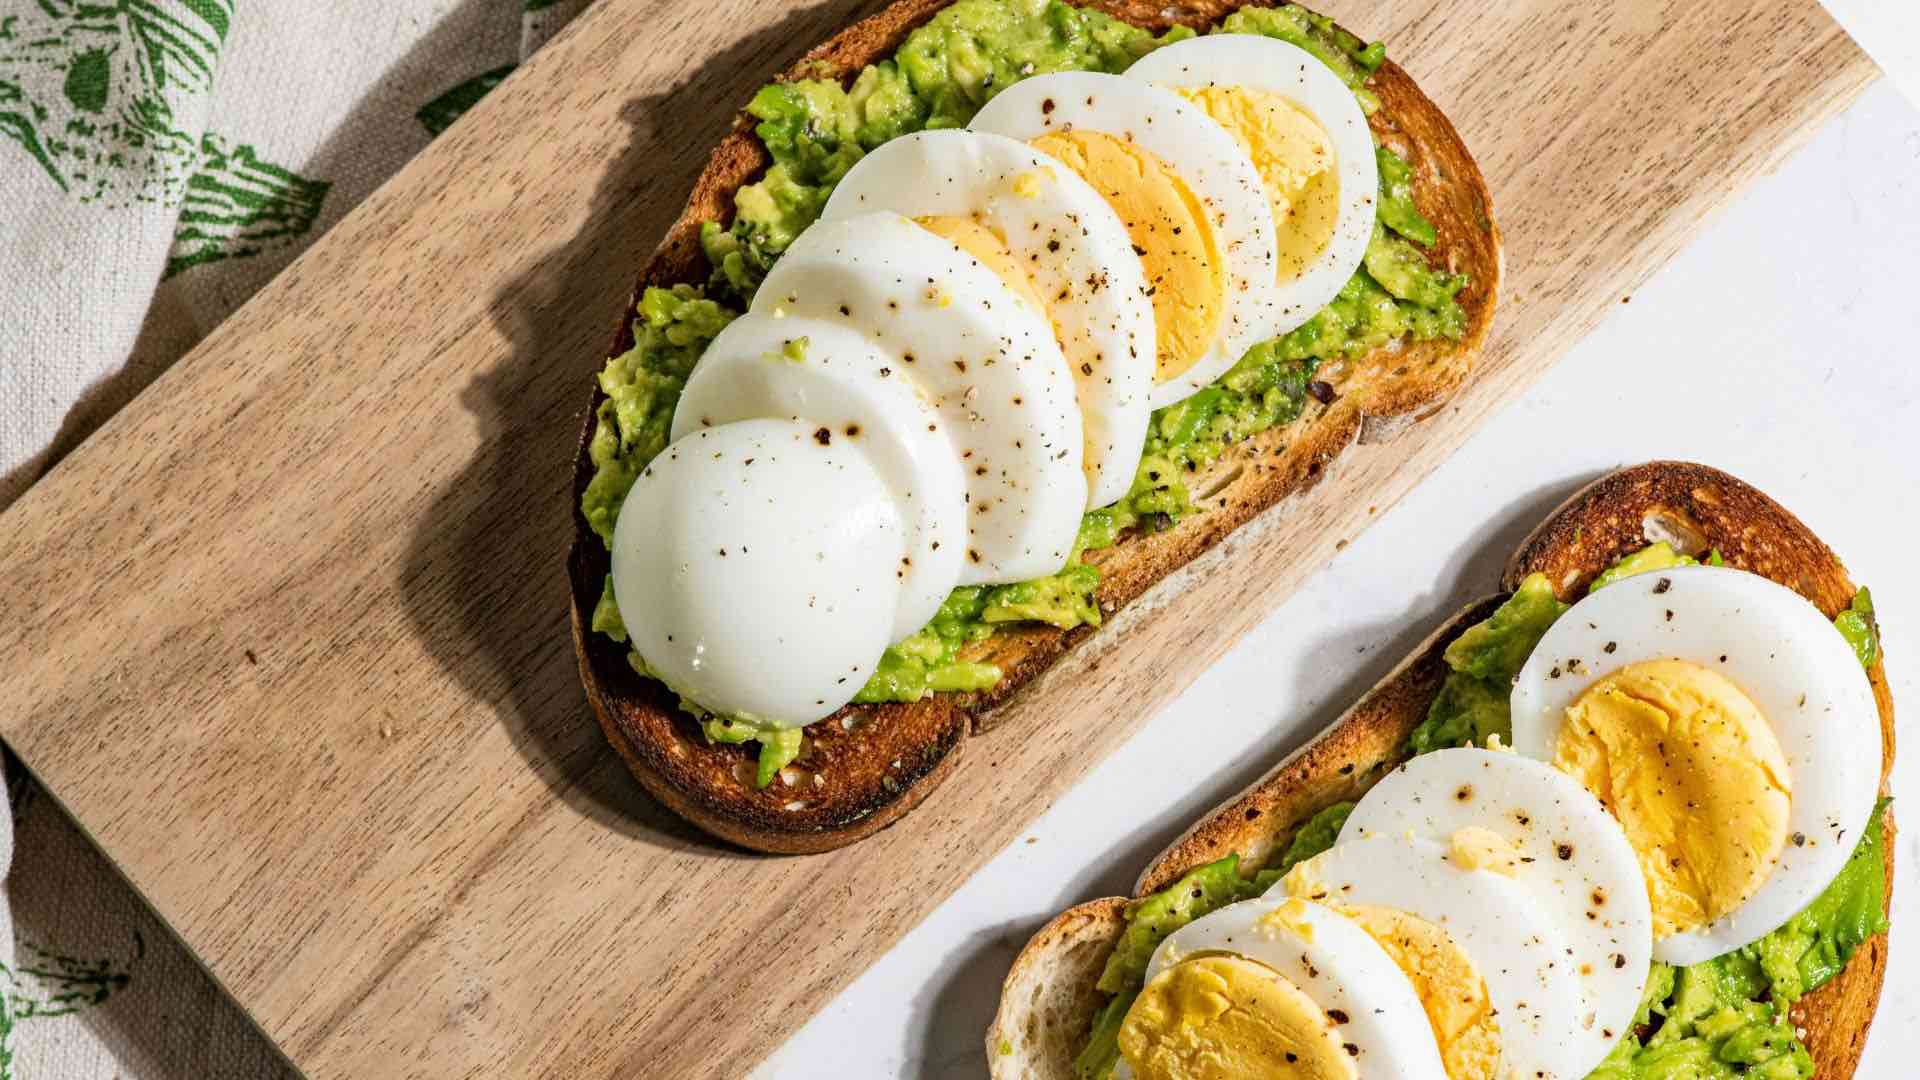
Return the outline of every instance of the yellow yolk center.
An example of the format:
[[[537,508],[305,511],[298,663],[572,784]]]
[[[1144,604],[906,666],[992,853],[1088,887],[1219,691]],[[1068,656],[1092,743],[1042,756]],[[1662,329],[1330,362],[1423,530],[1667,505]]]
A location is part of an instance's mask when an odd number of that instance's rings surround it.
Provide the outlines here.
[[[1663,660],[1632,664],[1595,683],[1568,708],[1553,763],[1592,791],[1618,819],[1637,853],[1649,887],[1656,938],[1701,928],[1748,900],[1767,878],[1786,842],[1791,791],[1788,767],[1775,734],[1756,705],[1734,683],[1718,673],[1687,661]]]
[[[1483,870],[1511,877],[1517,876],[1521,859],[1518,849],[1503,837],[1483,827],[1469,826],[1452,833],[1449,843],[1449,859],[1456,865],[1468,870]]]
[[[1177,90],[1233,135],[1252,160],[1267,189],[1275,223],[1278,254],[1275,279],[1282,284],[1300,276],[1328,245],[1339,215],[1339,177],[1334,150],[1326,131],[1311,114],[1279,94],[1240,87],[1213,86]]]
[[[1004,239],[989,227],[972,218],[953,216],[931,216],[914,219],[917,224],[961,248],[998,277],[1011,289],[1032,305],[1037,312],[1046,313],[1049,309],[1035,289],[1030,278],[1019,266]]]
[[[1156,323],[1156,380],[1164,382],[1181,374],[1206,355],[1217,336],[1225,308],[1226,277],[1214,230],[1199,199],[1183,180],[1158,157],[1131,142],[1104,133],[1077,129],[1045,134],[1031,143],[1035,148],[1059,160],[1079,174],[1105,198],[1123,222],[1142,261]]]
[[[1148,983],[1131,1007],[1117,1035],[1120,1052],[1140,1080],[1358,1080],[1353,1057],[1342,1046],[1338,1030],[1327,1013],[1296,985],[1266,966],[1235,956],[1211,955],[1174,964]]]
[[[1494,1080],[1501,1056],[1501,1036],[1486,986],[1467,953],[1438,925],[1398,909],[1369,905],[1334,906],[1336,910],[1354,921],[1374,939],[1410,980],[1433,1029],[1448,1080]]]

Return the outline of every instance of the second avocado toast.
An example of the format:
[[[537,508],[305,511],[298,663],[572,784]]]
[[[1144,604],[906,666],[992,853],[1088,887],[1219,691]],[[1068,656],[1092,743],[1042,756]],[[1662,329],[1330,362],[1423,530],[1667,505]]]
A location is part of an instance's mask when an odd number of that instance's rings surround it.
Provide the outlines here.
[[[1679,634],[1696,618],[1725,642],[1772,604],[1805,621],[1840,682],[1857,681],[1858,710],[1827,710],[1789,692],[1767,713],[1794,763],[1793,797],[1856,803],[1865,831],[1851,810],[1820,816],[1801,832],[1781,827],[1779,862],[1757,864],[1765,882],[1791,882],[1785,859],[1817,858],[1826,870],[1805,874],[1779,915],[1713,922],[1732,937],[1694,941],[1670,928],[1651,965],[1630,945],[1592,968],[1644,978],[1644,994],[1624,1030],[1588,1022],[1590,1073],[1543,1073],[1560,1079],[1850,1077],[1858,1062],[1884,977],[1894,849],[1885,778],[1893,759],[1893,715],[1871,602],[1830,550],[1793,516],[1749,485],[1701,465],[1661,462],[1622,470],[1590,485],[1549,516],[1512,557],[1502,583],[1507,595],[1476,603],[1447,622],[1323,734],[1199,821],[1142,872],[1133,899],[1095,900],[1066,911],[1035,935],[1013,965],[985,1044],[994,1077],[1096,1080],[1115,1074],[1125,1023],[1145,1024],[1160,1012],[1130,1020],[1147,971],[1208,953],[1188,947],[1163,960],[1161,943],[1230,909],[1273,904],[1267,890],[1293,895],[1224,952],[1294,933],[1287,906],[1306,896],[1346,910],[1338,858],[1330,868],[1315,856],[1398,839],[1375,834],[1390,798],[1369,791],[1415,789],[1451,755],[1481,755],[1572,783],[1547,765],[1516,755],[1453,747],[1512,742],[1525,754],[1531,726],[1509,720],[1508,699],[1565,683],[1565,693],[1615,680],[1613,669],[1652,636]],[[1484,1048],[1469,1054],[1471,1029],[1529,1030],[1528,1004],[1449,1027],[1423,991],[1435,1038],[1452,1045],[1445,1076],[1495,1076]],[[1711,682],[1721,668],[1743,680],[1792,678],[1800,658],[1776,648],[1744,659],[1724,644],[1693,676]],[[1472,807],[1520,796],[1487,780],[1446,786],[1408,825],[1480,813]],[[1545,864],[1579,866],[1605,846],[1597,833],[1543,835]],[[1550,1053],[1585,1038],[1578,1010],[1549,1010],[1538,1019]],[[1698,608],[1695,577],[1725,581],[1747,599],[1716,618]],[[1725,804],[1681,829],[1709,837],[1768,818],[1757,811],[1727,812]],[[1615,637],[1604,613],[1633,606],[1648,612],[1649,631]],[[1631,919],[1620,894],[1595,888],[1587,919]],[[1443,859],[1477,868],[1502,844],[1462,844],[1461,830]],[[1824,769],[1804,767],[1822,755],[1862,774],[1823,795]],[[1548,819],[1530,803],[1493,829],[1525,844],[1530,817]],[[1619,789],[1597,801],[1571,787],[1606,822],[1628,805]],[[1509,949],[1526,940],[1521,908],[1495,934]],[[1434,902],[1405,890],[1386,901],[1355,895],[1352,903],[1418,907]],[[1544,936],[1576,960],[1577,932]],[[1719,769],[1692,780],[1726,788],[1737,772]],[[1471,915],[1457,911],[1448,933],[1471,933]],[[1154,1041],[1149,1026],[1133,1032],[1136,1053]],[[1578,771],[1564,744],[1554,764]],[[1568,609],[1568,602],[1592,596],[1605,604]],[[1593,649],[1555,647],[1591,635]],[[1459,893],[1458,882],[1428,892],[1441,898]],[[1508,868],[1524,880],[1539,866]]]
[[[1315,483],[1330,462],[1357,439],[1379,439],[1435,408],[1465,379],[1490,323],[1500,272],[1499,240],[1480,175],[1448,121],[1383,52],[1300,7],[1246,9],[1235,3],[1069,5],[1028,0],[904,0],[817,48],[761,95],[719,149],[641,280],[635,321],[623,321],[583,436],[573,492],[582,510],[571,561],[575,642],[588,695],[611,743],[654,796],[710,832],[753,848],[787,852],[826,850],[865,836],[911,808],[954,766],[960,746],[985,715],[1088,635],[1110,614],[1274,503]],[[764,730],[734,718],[690,711],[629,648],[610,587],[608,549],[621,496],[664,445],[685,376],[788,244],[822,209],[833,183],[866,152],[917,129],[962,124],[999,85],[1053,70],[1114,71],[1196,27],[1277,38],[1309,52],[1349,86],[1380,149],[1377,224],[1366,261],[1334,302],[1292,332],[1251,350],[1214,384],[1152,416],[1140,475],[1125,498],[1086,514],[1066,570],[1039,580],[956,589],[926,629],[891,647],[853,703],[804,729]],[[805,338],[779,351],[806,360]]]

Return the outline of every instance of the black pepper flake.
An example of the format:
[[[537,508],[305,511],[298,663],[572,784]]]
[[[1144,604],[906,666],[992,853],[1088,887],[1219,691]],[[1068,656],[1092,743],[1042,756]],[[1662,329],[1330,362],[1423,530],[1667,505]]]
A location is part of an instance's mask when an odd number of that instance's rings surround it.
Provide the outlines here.
[[[1342,1010],[1336,1009],[1329,1009],[1328,1016],[1337,1024],[1345,1024],[1351,1021],[1349,1015]]]
[[[821,446],[830,445],[832,434],[830,430],[825,427],[820,427],[814,434],[815,439]]]
[[[1571,860],[1573,853],[1573,848],[1571,844],[1563,842],[1556,845],[1556,853],[1558,858],[1563,861]]]
[[[1307,390],[1308,394],[1323,405],[1333,403],[1338,396],[1330,384],[1322,380],[1314,380],[1308,383]]]
[[[1652,591],[1655,595],[1667,593],[1672,586],[1672,582],[1670,578],[1662,577],[1656,582]]]

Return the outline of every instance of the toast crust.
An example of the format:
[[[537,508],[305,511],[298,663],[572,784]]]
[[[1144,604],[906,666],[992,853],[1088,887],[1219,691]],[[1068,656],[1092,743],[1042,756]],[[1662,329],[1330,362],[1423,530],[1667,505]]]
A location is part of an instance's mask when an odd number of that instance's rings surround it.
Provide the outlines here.
[[[1857,588],[1834,553],[1798,519],[1763,493],[1726,473],[1693,463],[1661,461],[1619,470],[1587,485],[1550,514],[1519,547],[1504,572],[1502,587],[1510,592],[1532,571],[1545,573],[1564,601],[1576,598],[1602,570],[1652,540],[1666,539],[1693,555],[1717,548],[1728,564],[1789,585],[1833,619],[1851,600]],[[1289,841],[1297,826],[1328,805],[1355,797],[1403,758],[1405,743],[1445,679],[1444,648],[1460,633],[1489,614],[1499,597],[1476,602],[1448,620],[1320,736],[1198,821],[1151,862],[1135,884],[1136,898],[1158,891],[1198,866],[1238,852],[1248,870],[1259,868]],[[1061,916],[1038,932],[1016,961],[986,1039],[991,1075],[997,1079],[1073,1080],[1072,1059],[1101,999],[1087,987],[1084,1008],[1079,995],[1047,983],[1081,977],[1083,965],[1058,958],[1069,936]],[[1816,1064],[1816,1080],[1847,1080],[1856,1070],[1884,981],[1888,938],[1884,932],[1864,942],[1841,973],[1797,1002],[1789,1014]],[[1894,713],[1882,656],[1868,672],[1879,710],[1883,748],[1881,792],[1885,795],[1893,759]],[[1891,809],[1884,816],[1886,905],[1891,910],[1896,830]],[[1124,929],[1124,899],[1109,897],[1067,913],[1115,909],[1106,954]],[[1081,955],[1099,951],[1087,918],[1072,920],[1072,943]],[[1072,1027],[1073,1039],[1015,1039],[1011,1033],[1062,1027]],[[1057,1003],[1053,1012],[1038,1020],[1029,1013],[1034,1001]],[[1035,1053],[1000,1053],[1006,1044]]]
[[[587,452],[601,395],[596,387],[580,438],[572,496],[576,533],[569,561],[573,634],[583,685],[605,735],[651,795],[708,832],[747,848],[784,854],[830,850],[869,835],[918,804],[955,767],[966,738],[990,725],[992,714],[1094,630],[1086,626],[1068,632],[1037,625],[1000,633],[963,655],[1002,667],[1002,682],[982,694],[942,694],[907,705],[851,706],[809,728],[803,755],[765,790],[751,786],[754,755],[744,747],[709,743],[667,689],[632,672],[623,647],[588,630],[608,564],[607,552],[576,509],[593,469]],[[1387,61],[1367,84],[1383,103],[1370,120],[1378,137],[1413,164],[1413,198],[1440,237],[1429,253],[1433,263],[1472,278],[1458,299],[1468,317],[1462,340],[1388,346],[1362,357],[1325,364],[1318,375],[1339,395],[1325,405],[1310,400],[1300,419],[1236,446],[1189,484],[1198,511],[1162,533],[1125,535],[1118,545],[1087,556],[1103,573],[1097,597],[1103,611],[1113,613],[1262,511],[1318,482],[1330,462],[1356,440],[1379,441],[1434,410],[1465,380],[1488,331],[1501,278],[1500,242],[1483,178],[1449,121],[1400,68]],[[742,113],[696,182],[688,203],[648,262],[633,297],[649,286],[704,280],[708,268],[697,239],[701,221],[729,219],[734,192],[764,171],[769,159]],[[892,51],[949,0],[901,0],[807,53],[779,78],[830,75],[845,78]],[[1243,4],[1206,0],[1171,6],[1126,0],[1095,0],[1087,5],[1148,29],[1210,24]],[[623,315],[608,356],[633,347],[631,317]]]

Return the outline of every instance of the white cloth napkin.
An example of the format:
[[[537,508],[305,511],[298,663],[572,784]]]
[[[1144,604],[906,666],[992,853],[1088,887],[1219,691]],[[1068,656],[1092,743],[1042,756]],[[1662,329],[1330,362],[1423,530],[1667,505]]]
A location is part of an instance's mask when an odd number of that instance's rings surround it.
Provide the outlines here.
[[[589,0],[138,0],[0,0],[0,508],[203,336],[583,8]],[[13,864],[0,910],[0,1080],[270,1077],[293,1074],[52,802],[16,769],[0,811],[0,874]]]

